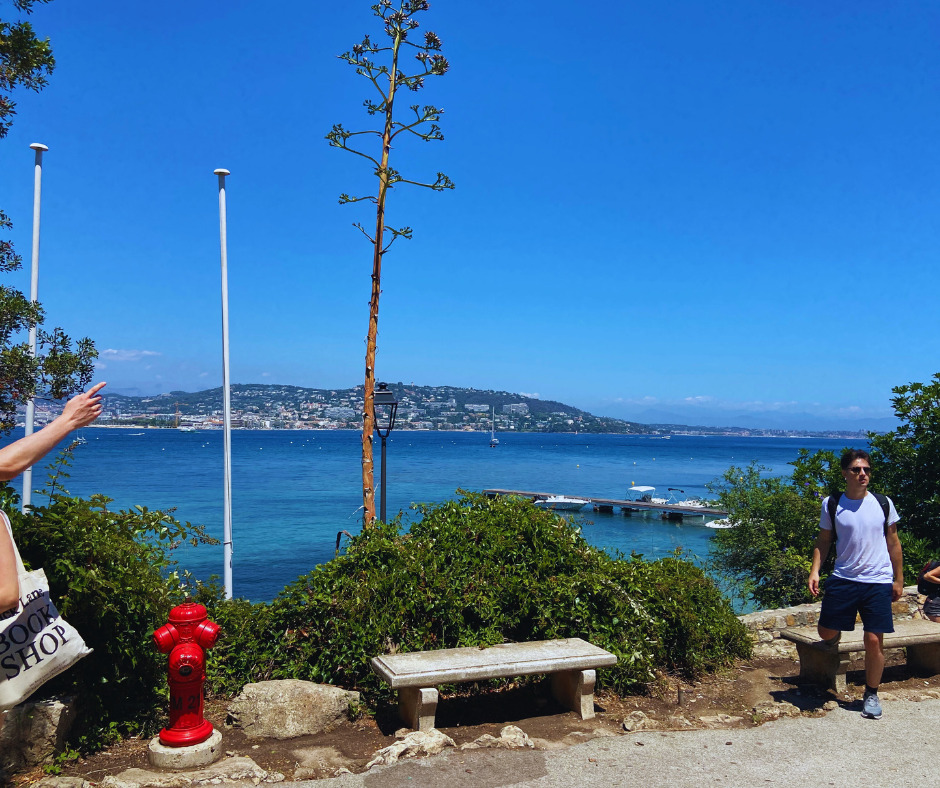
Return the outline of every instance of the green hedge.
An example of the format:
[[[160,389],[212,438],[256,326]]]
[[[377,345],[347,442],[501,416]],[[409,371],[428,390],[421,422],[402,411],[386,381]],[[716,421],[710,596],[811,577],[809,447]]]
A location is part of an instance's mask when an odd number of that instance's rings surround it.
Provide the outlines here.
[[[370,669],[369,659],[383,653],[569,637],[583,638],[618,655],[618,665],[599,672],[599,683],[621,692],[644,691],[659,670],[693,678],[749,655],[750,641],[727,601],[700,569],[674,555],[654,562],[612,556],[587,544],[578,531],[561,518],[521,500],[466,494],[460,500],[419,508],[421,517],[405,534],[398,522],[378,525],[351,540],[345,553],[288,586],[271,604],[224,603],[205,595],[213,616],[225,633],[211,660],[210,679],[216,692],[235,692],[248,681],[291,677],[361,689],[371,700],[387,694]]]

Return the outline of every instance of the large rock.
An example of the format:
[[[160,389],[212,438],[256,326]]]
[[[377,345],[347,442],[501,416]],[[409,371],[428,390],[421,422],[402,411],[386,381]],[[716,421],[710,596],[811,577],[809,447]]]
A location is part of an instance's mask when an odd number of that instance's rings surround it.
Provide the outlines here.
[[[37,765],[50,760],[55,753],[61,751],[76,714],[75,698],[67,697],[22,704],[0,714],[0,769],[15,770]]]
[[[242,729],[248,737],[286,739],[318,733],[332,728],[347,718],[350,704],[359,702],[360,696],[358,692],[344,690],[333,686],[293,679],[251,683],[244,686],[240,695],[232,701],[228,708],[229,724]]]

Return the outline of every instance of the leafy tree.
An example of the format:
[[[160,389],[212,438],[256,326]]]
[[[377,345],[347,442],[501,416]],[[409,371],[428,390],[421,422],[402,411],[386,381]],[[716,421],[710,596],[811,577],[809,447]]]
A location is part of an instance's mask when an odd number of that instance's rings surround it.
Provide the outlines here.
[[[33,303],[14,287],[0,284],[0,433],[7,433],[14,427],[16,408],[38,394],[58,400],[86,386],[90,381],[93,370],[93,361],[97,356],[93,343],[86,338],[77,342],[74,351],[70,338],[58,327],[49,332],[40,329],[45,317],[39,303]],[[13,22],[0,20],[0,138],[5,137],[12,124],[16,106],[10,95],[18,86],[40,92],[55,64],[49,41],[37,38],[30,24],[23,20]],[[21,269],[22,260],[9,241],[0,239],[0,272],[10,273]],[[37,356],[32,357],[27,342],[17,340],[33,326],[37,326]],[[36,3],[46,3],[50,0],[14,0],[13,8],[28,14]],[[7,231],[13,227],[8,214],[0,210],[0,230]]]
[[[928,384],[912,383],[894,388],[893,406],[900,425],[892,432],[870,435],[874,473],[872,479],[877,479],[894,499],[902,518],[902,533],[907,532],[926,541],[931,549],[940,550],[940,373],[936,373]]]
[[[47,76],[53,71],[55,64],[49,41],[38,39],[29,23],[23,20],[11,22],[0,20],[0,138],[5,137],[12,124],[12,117],[15,113],[15,104],[9,96],[16,87],[21,86],[38,92],[47,85]],[[29,14],[36,3],[47,3],[51,0],[13,0],[14,8]]]
[[[831,452],[809,456],[804,450],[795,462],[801,481],[764,476],[766,469],[753,463],[747,468],[730,467],[720,481],[712,486],[734,527],[717,531],[712,541],[712,562],[717,570],[728,577],[743,595],[752,599],[763,609],[811,601],[806,582],[810,567],[811,548],[818,532],[820,496],[825,481],[814,471],[827,471],[826,462],[835,460]]]
[[[376,206],[375,230],[371,235],[358,221],[355,225],[373,246],[373,260],[369,323],[366,341],[362,447],[362,480],[365,527],[371,526],[375,519],[373,456],[375,362],[382,261],[391,244],[400,237],[412,238],[411,227],[393,228],[385,224],[385,210],[388,191],[398,183],[406,183],[439,191],[455,188],[450,179],[440,171],[433,182],[420,182],[406,178],[388,163],[393,143],[409,138],[427,141],[444,139],[437,123],[444,110],[430,105],[412,104],[406,121],[395,115],[395,99],[400,88],[415,92],[423,88],[426,77],[445,75],[450,65],[440,52],[442,43],[432,31],[425,32],[421,44],[410,39],[419,24],[415,16],[429,9],[428,0],[399,0],[397,9],[393,8],[392,0],[381,0],[372,7],[373,15],[381,20],[387,43],[379,46],[367,34],[361,42],[339,57],[372,83],[379,99],[365,99],[364,106],[369,116],[380,116],[382,128],[348,132],[340,123],[335,125],[326,137],[330,145],[355,154],[369,161],[378,180],[377,193],[363,196],[340,195],[340,204],[367,201]],[[417,64],[415,72],[407,73],[400,64],[400,55],[412,50]],[[353,145],[359,140],[370,141],[374,136],[380,141],[374,154]],[[386,244],[386,232],[391,236]]]

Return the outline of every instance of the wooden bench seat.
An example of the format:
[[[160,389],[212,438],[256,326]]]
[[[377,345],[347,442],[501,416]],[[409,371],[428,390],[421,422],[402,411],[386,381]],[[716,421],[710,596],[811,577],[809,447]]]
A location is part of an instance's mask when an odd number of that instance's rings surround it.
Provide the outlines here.
[[[405,723],[414,729],[425,731],[434,728],[439,685],[536,674],[551,674],[553,695],[565,706],[577,712],[582,719],[594,718],[593,695],[597,668],[616,664],[617,658],[612,654],[579,638],[503,644],[490,647],[469,647],[378,656],[371,660],[373,670],[399,694],[399,711]]]
[[[864,651],[863,634],[860,624],[853,632],[842,632],[841,641],[834,647],[825,646],[819,638],[816,627],[805,627],[782,629],[779,637],[795,642],[800,665],[800,679],[818,683],[839,693],[846,691],[846,676],[853,653]],[[912,619],[894,622],[895,633],[885,633],[883,638],[884,648],[906,648],[908,666],[911,671],[924,675],[934,675],[940,673],[940,624],[925,620]]]

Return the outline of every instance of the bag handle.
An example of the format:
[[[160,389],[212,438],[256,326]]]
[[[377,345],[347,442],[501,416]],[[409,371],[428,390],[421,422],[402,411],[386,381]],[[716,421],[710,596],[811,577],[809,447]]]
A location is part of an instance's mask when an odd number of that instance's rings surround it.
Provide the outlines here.
[[[26,574],[26,570],[22,560],[16,543],[13,537],[12,526],[8,517],[5,511],[0,510],[0,516],[4,522],[7,530],[9,534],[15,558],[18,577],[20,575]]]

